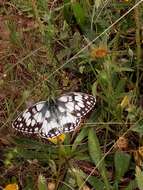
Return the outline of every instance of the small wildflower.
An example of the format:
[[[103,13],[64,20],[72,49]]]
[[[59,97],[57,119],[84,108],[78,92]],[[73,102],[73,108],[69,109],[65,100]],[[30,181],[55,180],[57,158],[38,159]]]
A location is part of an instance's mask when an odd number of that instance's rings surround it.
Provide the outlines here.
[[[53,138],[49,138],[48,140],[53,143],[56,144],[60,143],[58,142],[63,142],[65,139],[65,134],[62,134],[58,136]]]
[[[6,190],[19,190],[19,188],[17,184],[15,183],[11,184],[9,184],[3,189]]]
[[[124,137],[119,137],[119,138],[116,143],[117,148],[120,150],[126,150],[128,147],[128,140]]]
[[[97,48],[93,48],[90,53],[90,55],[93,59],[97,58],[101,58],[106,56],[108,52],[107,53],[107,48],[105,47],[101,47]]]

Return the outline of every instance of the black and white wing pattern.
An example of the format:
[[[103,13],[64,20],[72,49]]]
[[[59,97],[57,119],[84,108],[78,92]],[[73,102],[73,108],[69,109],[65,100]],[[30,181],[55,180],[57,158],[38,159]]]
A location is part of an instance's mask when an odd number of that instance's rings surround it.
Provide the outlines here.
[[[52,138],[57,136],[61,134],[73,131],[78,127],[80,123],[82,118],[95,106],[96,100],[94,96],[79,92],[72,92],[65,94],[60,97],[53,102],[43,101],[36,104],[32,106],[19,115],[15,120],[12,125],[15,129],[23,133],[28,134],[37,134],[43,138]]]
[[[61,112],[62,111],[66,109],[68,113],[69,112],[73,114],[71,115],[75,115],[74,116],[82,118],[83,117],[95,106],[96,100],[94,96],[87,94],[79,92],[71,92],[66,94],[65,94],[61,96],[61,97],[57,99],[58,104],[58,108]]]
[[[27,109],[22,113],[20,113],[13,123],[12,126],[12,127],[18,131],[22,132],[26,134],[34,134],[39,133],[39,131],[41,128],[42,124],[44,120],[45,115],[43,111],[47,109],[47,103],[46,101],[42,101],[35,104]]]

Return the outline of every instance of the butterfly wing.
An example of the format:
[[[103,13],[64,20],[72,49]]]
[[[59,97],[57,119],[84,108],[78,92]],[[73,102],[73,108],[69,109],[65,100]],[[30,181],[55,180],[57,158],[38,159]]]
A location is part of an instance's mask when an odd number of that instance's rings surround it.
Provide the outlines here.
[[[56,107],[53,113],[49,113],[51,114],[51,117],[47,117],[45,114],[45,118],[42,125],[40,132],[39,130],[39,135],[43,138],[52,138],[61,134],[69,132],[75,130],[76,127],[79,126],[81,119],[74,116],[65,109],[64,112],[59,111]]]
[[[16,118],[12,125],[13,128],[20,132],[27,134],[34,134],[38,133],[42,125],[44,119],[44,115],[45,109],[47,105],[47,102],[45,101],[41,101],[43,102],[37,102],[39,103],[35,104],[29,108],[27,109]]]
[[[57,119],[54,115],[49,117],[47,117],[46,114],[40,130],[39,133],[39,135],[43,138],[52,138],[60,135],[61,133],[62,135],[62,131],[60,127],[59,123]]]
[[[53,136],[57,136],[60,134],[70,132],[75,130],[80,124],[82,118],[95,106],[96,100],[92,95],[84,94],[86,93],[75,92],[71,92],[66,94],[65,94],[58,98],[56,102],[55,115],[55,116],[51,118],[57,118],[57,120],[54,119],[50,121],[47,120],[47,125],[51,124],[50,125],[50,126],[47,130],[46,126],[43,125],[41,131],[41,136],[43,136],[48,137],[49,135],[55,137]]]
[[[72,92],[65,94],[56,100],[54,106],[46,101],[43,101],[36,104],[32,106],[19,115],[13,123],[12,127],[19,131],[28,134],[38,134],[43,138],[52,138],[56,136],[59,136],[60,134],[69,132],[74,131],[76,127],[78,127],[81,121],[81,118],[85,116],[94,106],[96,101],[95,97],[92,96],[87,94],[75,92]],[[50,109],[53,108],[55,109]]]
[[[96,102],[96,98],[94,96],[83,93],[77,92],[71,92],[66,94],[65,94],[58,99],[58,109],[62,112],[66,111],[65,110],[75,116],[78,117],[82,118],[83,117],[94,107]]]

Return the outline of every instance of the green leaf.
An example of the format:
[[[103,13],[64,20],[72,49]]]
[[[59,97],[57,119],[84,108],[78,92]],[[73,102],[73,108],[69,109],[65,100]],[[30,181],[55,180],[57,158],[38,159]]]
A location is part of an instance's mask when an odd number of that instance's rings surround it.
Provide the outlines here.
[[[128,169],[131,157],[130,155],[123,152],[121,152],[117,151],[115,154],[114,158],[115,168],[115,177],[117,182],[120,181],[120,180]]]
[[[102,154],[100,148],[99,142],[97,137],[93,129],[92,129],[90,130],[89,131],[88,139],[89,153],[91,158],[94,163],[97,167],[98,168],[103,167],[103,165],[101,163],[102,158]]]
[[[86,176],[83,171],[78,169],[74,168],[74,172],[73,175],[75,176],[76,180],[76,182],[79,188],[83,186],[84,182],[84,178],[86,178]]]
[[[84,13],[85,12],[81,5],[79,5],[81,4],[77,2],[73,2],[72,5],[73,12],[77,22],[80,26],[84,26],[86,19],[86,17]]]
[[[72,25],[74,21],[73,20],[73,12],[71,7],[71,3],[70,0],[64,0],[64,10],[63,8],[64,17],[66,21],[69,25]]]
[[[137,185],[136,180],[131,180],[129,184],[124,190],[133,190],[137,188]]]
[[[142,120],[138,122],[135,127],[134,126],[131,130],[136,132],[140,134],[141,135],[143,135],[143,120]]]
[[[98,85],[97,81],[93,83],[92,88],[92,93],[95,97],[97,93],[97,85]]]
[[[90,178],[88,180],[89,183],[94,189],[99,190],[103,190],[104,184],[101,180],[102,179],[99,179],[94,176],[90,176]]]
[[[38,190],[48,190],[47,187],[47,185],[45,177],[41,175],[39,175],[38,180]]]
[[[87,135],[87,129],[85,128],[83,129],[82,129],[78,136],[76,138],[74,142],[72,147],[72,151],[75,151],[77,147],[81,142]]]
[[[89,131],[88,139],[89,153],[91,158],[96,166],[99,170],[101,174],[104,181],[105,187],[106,190],[111,190],[111,189],[107,176],[107,172],[106,170],[104,161],[100,147],[98,139],[95,132],[93,128],[92,127]]]
[[[136,179],[138,186],[139,189],[142,190],[143,188],[143,171],[141,171],[141,170],[137,165],[136,170]]]

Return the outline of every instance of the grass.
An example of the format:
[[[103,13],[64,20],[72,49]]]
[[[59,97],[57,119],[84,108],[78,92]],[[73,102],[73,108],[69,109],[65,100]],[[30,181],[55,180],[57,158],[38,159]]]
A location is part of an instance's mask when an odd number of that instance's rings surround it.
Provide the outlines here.
[[[34,0],[23,1],[14,0],[1,2],[0,3],[1,8],[0,27],[0,50],[0,126],[0,187],[3,188],[10,184],[17,183],[19,188],[26,190],[53,190],[82,189],[111,190],[128,190],[143,189],[143,178],[142,165],[143,153],[142,149],[143,145],[143,136],[142,85],[143,78],[142,71],[142,36],[141,32],[143,15],[142,10],[143,6],[142,1],[99,1],[91,1],[87,0],[76,1],[64,0],[60,1]],[[27,107],[41,100],[46,100],[50,97],[55,97],[69,91],[80,91],[95,95],[97,98],[97,104],[90,116],[83,121],[79,130],[71,134],[67,134],[64,142],[55,145],[47,140],[26,137],[15,133],[11,128],[11,123],[20,111],[23,111]]]

